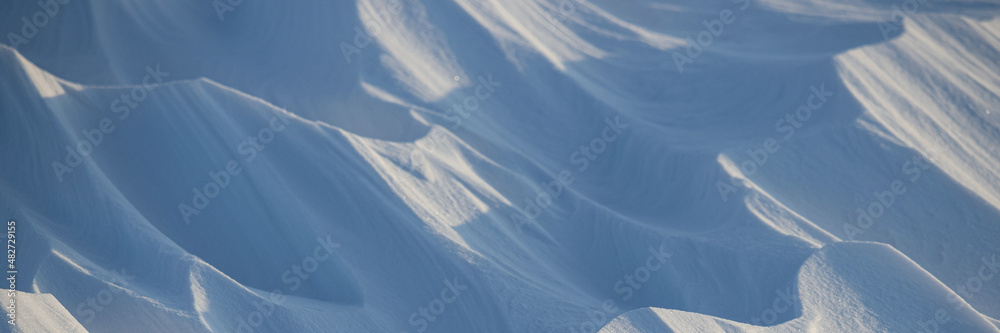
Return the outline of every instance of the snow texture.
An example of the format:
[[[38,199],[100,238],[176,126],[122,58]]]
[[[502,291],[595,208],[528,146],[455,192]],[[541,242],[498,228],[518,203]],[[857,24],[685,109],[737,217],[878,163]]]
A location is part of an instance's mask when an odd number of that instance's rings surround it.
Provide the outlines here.
[[[16,226],[16,292],[0,298],[16,303],[16,323],[0,326],[8,332],[1000,332],[1000,102],[1000,0],[401,0],[269,1],[209,0],[6,1],[0,3],[0,211]]]

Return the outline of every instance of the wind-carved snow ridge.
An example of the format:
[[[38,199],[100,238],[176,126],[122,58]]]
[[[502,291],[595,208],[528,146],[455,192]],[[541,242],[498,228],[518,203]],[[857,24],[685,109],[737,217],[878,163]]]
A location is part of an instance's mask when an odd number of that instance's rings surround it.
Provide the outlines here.
[[[0,200],[0,211],[16,223],[16,292],[7,331],[31,332],[998,332],[1000,313],[1000,29],[997,1],[814,1],[406,0],[263,2],[241,1],[48,1],[0,4]]]

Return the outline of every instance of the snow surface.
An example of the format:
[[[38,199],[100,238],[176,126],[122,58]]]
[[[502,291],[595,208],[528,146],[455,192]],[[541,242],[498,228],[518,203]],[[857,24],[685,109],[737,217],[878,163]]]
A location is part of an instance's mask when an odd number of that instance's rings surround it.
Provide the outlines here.
[[[608,0],[104,1],[0,1],[0,212],[17,222],[17,320],[2,331],[41,332],[1000,332],[1000,103],[1000,1],[870,0]],[[44,19],[33,34],[24,22]]]

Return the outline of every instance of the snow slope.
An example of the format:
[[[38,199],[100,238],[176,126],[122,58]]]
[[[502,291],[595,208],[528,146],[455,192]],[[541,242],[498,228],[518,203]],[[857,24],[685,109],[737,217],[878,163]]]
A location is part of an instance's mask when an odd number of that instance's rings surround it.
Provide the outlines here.
[[[753,0],[691,1],[464,0],[250,1],[55,1],[42,3],[3,1],[0,8],[0,172],[0,211],[17,222],[17,324],[2,327],[13,332],[903,332],[1000,332],[1000,66],[1000,1]],[[37,16],[47,19],[33,34],[24,25]]]

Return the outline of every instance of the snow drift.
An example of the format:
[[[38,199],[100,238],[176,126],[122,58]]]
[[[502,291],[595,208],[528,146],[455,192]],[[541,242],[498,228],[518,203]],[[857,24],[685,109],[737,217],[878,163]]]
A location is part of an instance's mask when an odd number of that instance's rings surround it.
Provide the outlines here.
[[[17,223],[16,297],[16,324],[3,327],[14,332],[767,332],[1000,331],[1000,140],[1000,1],[607,1],[603,0],[431,1],[386,0],[271,2],[233,1],[53,1],[1,3],[0,106],[0,211]]]

